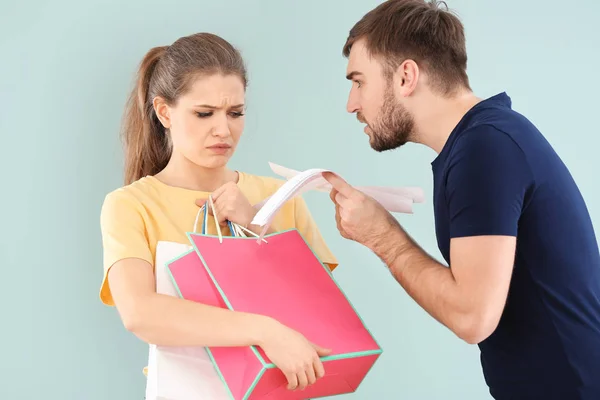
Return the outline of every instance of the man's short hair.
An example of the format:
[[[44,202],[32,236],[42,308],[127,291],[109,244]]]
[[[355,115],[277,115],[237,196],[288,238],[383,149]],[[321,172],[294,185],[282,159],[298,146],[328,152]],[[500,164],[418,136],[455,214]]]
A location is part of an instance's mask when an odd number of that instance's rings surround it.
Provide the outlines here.
[[[467,57],[464,28],[458,17],[449,11],[445,2],[429,0],[387,0],[366,14],[353,27],[343,48],[343,55],[348,57],[353,44],[360,39],[365,39],[366,48],[370,54],[384,64],[386,73],[389,78],[402,62],[408,59],[415,61],[429,76],[432,88],[445,95],[449,95],[459,88],[470,89],[467,73]]]

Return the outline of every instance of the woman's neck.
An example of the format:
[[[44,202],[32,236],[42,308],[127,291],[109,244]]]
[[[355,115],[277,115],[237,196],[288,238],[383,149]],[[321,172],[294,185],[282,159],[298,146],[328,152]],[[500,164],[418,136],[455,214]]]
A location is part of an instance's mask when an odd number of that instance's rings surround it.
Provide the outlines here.
[[[168,185],[196,191],[213,192],[225,183],[232,182],[237,182],[238,178],[237,172],[229,170],[226,166],[215,168],[208,168],[196,165],[188,160],[179,160],[173,157],[162,171],[155,175],[156,178]]]

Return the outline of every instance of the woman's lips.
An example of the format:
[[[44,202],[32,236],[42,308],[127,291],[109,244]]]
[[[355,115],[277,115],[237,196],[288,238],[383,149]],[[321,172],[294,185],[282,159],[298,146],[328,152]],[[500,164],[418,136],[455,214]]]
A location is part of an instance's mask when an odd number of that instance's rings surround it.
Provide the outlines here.
[[[213,152],[220,154],[224,154],[228,152],[231,148],[231,146],[227,144],[216,144],[214,145],[206,147]]]

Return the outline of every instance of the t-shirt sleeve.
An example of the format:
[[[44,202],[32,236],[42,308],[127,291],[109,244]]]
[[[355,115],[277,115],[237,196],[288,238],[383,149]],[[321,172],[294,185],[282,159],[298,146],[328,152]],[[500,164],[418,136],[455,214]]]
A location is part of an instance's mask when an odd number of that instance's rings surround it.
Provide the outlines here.
[[[300,196],[296,196],[294,199],[294,212],[296,229],[300,232],[313,251],[321,261],[321,262],[329,267],[330,271],[333,271],[338,265],[338,261],[328,247],[321,234],[319,229],[312,216],[304,199]]]
[[[121,191],[116,191],[107,195],[102,206],[100,219],[103,251],[103,265],[104,273],[100,293],[100,297],[104,304],[114,305],[107,278],[108,270],[118,261],[128,258],[138,258],[153,264],[152,254],[148,243],[144,221],[139,204]]]
[[[476,127],[463,133],[454,146],[449,162],[446,185],[446,200],[448,205],[450,222],[450,238],[483,235],[499,235],[516,236],[519,220],[524,204],[525,195],[533,181],[531,169],[521,148],[509,135],[491,126],[485,125]]]

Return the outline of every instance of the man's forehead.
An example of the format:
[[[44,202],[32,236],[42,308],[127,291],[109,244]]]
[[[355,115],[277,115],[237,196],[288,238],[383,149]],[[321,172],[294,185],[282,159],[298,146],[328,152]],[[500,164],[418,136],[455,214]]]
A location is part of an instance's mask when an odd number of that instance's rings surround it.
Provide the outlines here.
[[[348,59],[348,62],[346,72],[347,76],[354,75],[358,73],[363,74],[370,70],[374,68],[373,63],[377,61],[371,57],[368,52],[363,39],[360,39],[353,43]]]

